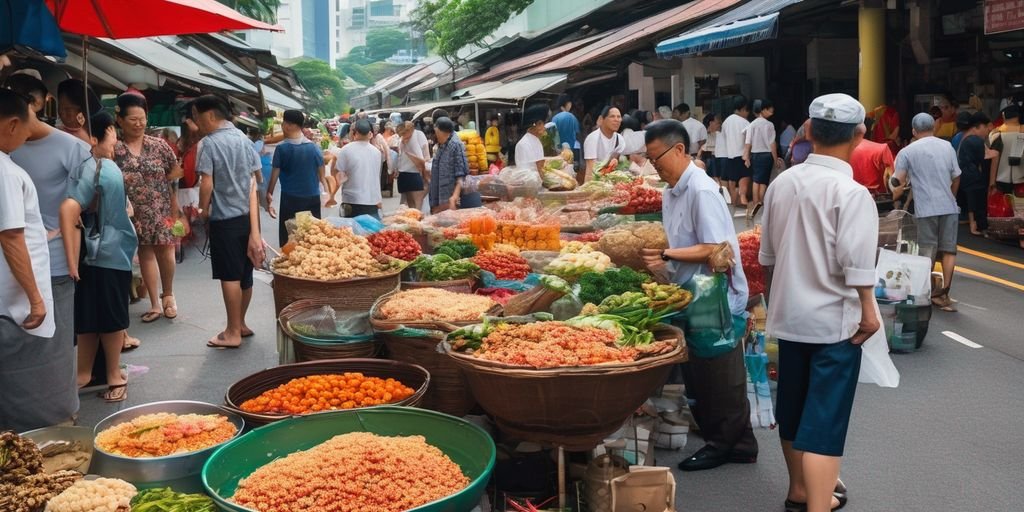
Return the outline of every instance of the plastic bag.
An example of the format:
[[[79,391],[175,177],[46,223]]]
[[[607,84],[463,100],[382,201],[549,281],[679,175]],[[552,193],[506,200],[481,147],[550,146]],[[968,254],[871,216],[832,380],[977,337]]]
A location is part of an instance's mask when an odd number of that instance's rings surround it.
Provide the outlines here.
[[[599,230],[606,230],[622,223],[625,221],[625,217],[611,213],[604,213],[606,214],[601,214],[596,217],[592,224],[593,228]]]
[[[1014,217],[1013,200],[1011,195],[1002,193],[997,190],[993,190],[988,194],[987,211],[987,216],[991,218],[1010,217]]]
[[[725,274],[716,274],[710,275],[698,274],[682,286],[693,294],[693,298],[689,306],[674,320],[684,331],[688,350],[694,355],[701,358],[714,358],[727,353],[736,347],[740,338],[745,332],[745,319],[732,315],[728,298],[728,282]]]
[[[875,296],[878,301],[884,303],[903,303],[925,305],[931,303],[931,282],[932,262],[930,258],[909,254],[898,253],[884,248],[879,250],[876,268],[876,277]]]
[[[499,280],[492,272],[486,271],[481,271],[480,276],[481,287],[486,288],[504,288],[519,292],[524,292],[529,290],[540,284],[540,275],[535,273],[531,273],[522,281]]]
[[[570,191],[575,189],[577,185],[576,178],[563,171],[556,169],[551,169],[545,168],[543,178],[543,187],[552,191]]]
[[[288,321],[288,327],[296,335],[304,340],[344,343],[361,342],[372,340],[374,336],[369,320],[369,312],[362,313],[346,312],[340,315],[330,306],[324,306],[316,309],[311,309],[298,313]]]
[[[374,216],[364,214],[356,217],[354,219],[362,228],[371,234],[382,231],[386,226]]]
[[[875,384],[881,387],[896,388],[900,381],[900,375],[891,359],[889,351],[889,345],[886,339],[886,332],[885,328],[881,328],[862,345],[862,359],[858,382],[863,383]],[[879,325],[884,325],[880,311],[876,306],[876,313],[878,317]]]
[[[501,182],[511,187],[519,187],[535,191],[539,190],[542,186],[541,178],[537,172],[536,168],[520,167],[506,167],[498,176]]]
[[[323,219],[335,228],[346,227],[351,228],[354,234],[365,237],[374,233],[367,230],[354,218],[328,217],[330,218]]]

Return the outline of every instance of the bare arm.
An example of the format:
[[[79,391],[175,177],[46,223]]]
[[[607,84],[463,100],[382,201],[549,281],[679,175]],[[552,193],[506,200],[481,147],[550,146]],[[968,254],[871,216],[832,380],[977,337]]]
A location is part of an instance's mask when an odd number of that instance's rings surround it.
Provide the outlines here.
[[[690,263],[706,263],[718,244],[699,244],[690,247],[667,249],[665,251],[665,256],[672,260]]]
[[[60,209],[60,228],[70,275],[76,282],[80,280],[78,269],[78,264],[80,256],[81,235],[80,230],[80,217],[82,210],[81,206],[75,199],[67,198],[62,203]]]
[[[272,203],[272,199],[273,195],[280,172],[280,168],[273,168],[266,192],[266,200],[268,205]]]
[[[594,168],[596,160],[592,159],[586,159],[585,174],[585,181],[589,181],[593,175]]]
[[[250,217],[250,234],[247,253],[252,263],[255,268],[262,268],[265,256],[260,226],[259,203],[256,180],[254,176],[250,185],[249,203],[250,209],[249,215]]]
[[[542,180],[543,180],[544,172],[544,165],[545,161],[543,160],[539,160],[535,162],[536,168]]]
[[[42,296],[37,286],[24,234],[24,228],[0,231],[0,246],[3,250],[4,257],[16,281],[25,292],[31,305],[31,312],[21,325],[27,329],[33,329],[41,326],[46,315],[45,304]]]
[[[199,200],[199,208],[202,216],[209,218],[213,189],[213,183],[212,176],[208,174],[201,174]]]
[[[855,345],[859,345],[865,342],[876,332],[881,328],[880,324],[878,320],[877,307],[874,295],[874,286],[861,286],[856,288],[862,311],[862,317],[856,332],[851,338],[851,343]]]
[[[954,197],[957,195],[960,183],[960,178],[959,176],[955,178],[954,178],[951,185],[951,190]]]

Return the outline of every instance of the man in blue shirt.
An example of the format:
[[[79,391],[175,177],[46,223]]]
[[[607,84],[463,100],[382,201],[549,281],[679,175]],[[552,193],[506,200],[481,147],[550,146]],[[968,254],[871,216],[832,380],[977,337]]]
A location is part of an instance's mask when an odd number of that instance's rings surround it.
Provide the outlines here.
[[[283,115],[282,127],[286,139],[277,147],[273,157],[272,170],[266,194],[266,204],[270,205],[277,181],[281,181],[281,196],[279,218],[279,245],[284,246],[287,242],[286,221],[294,218],[298,212],[310,211],[314,217],[321,218],[321,182],[325,190],[329,190],[325,182],[325,169],[322,151],[319,147],[303,135],[302,128],[305,123],[305,115],[299,110],[286,110]]]
[[[563,143],[567,143],[573,151],[575,161],[578,168],[581,161],[579,138],[580,125],[575,116],[571,113],[572,105],[572,100],[568,95],[562,94],[558,100],[558,105],[561,111],[552,118],[558,132],[559,140]]]
[[[709,266],[720,244],[727,241],[734,255],[729,279],[728,299],[732,326],[722,326],[723,331],[731,331],[733,347],[724,353],[699,355],[696,347],[691,345],[689,359],[683,368],[687,395],[696,401],[693,413],[707,445],[677,466],[684,472],[711,469],[726,463],[753,463],[757,460],[758,446],[751,427],[743,352],[739,339],[745,332],[748,287],[739,258],[739,249],[732,217],[715,181],[694,164],[689,154],[689,136],[682,122],[669,119],[657,121],[647,126],[645,135],[648,160],[669,187],[663,192],[663,209],[664,225],[670,248],[665,250],[644,250],[644,260],[654,275],[668,274],[673,282],[684,286]],[[687,331],[688,342],[697,338]]]

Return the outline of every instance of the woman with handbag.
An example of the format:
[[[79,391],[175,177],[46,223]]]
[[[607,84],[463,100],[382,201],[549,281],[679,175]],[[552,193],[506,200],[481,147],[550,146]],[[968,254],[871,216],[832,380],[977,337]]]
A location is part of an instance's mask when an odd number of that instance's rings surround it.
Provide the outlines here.
[[[117,139],[112,116],[102,112],[91,117],[92,157],[83,163],[76,174],[71,176],[68,186],[68,198],[61,204],[60,219],[70,275],[77,283],[75,295],[75,329],[78,345],[78,385],[83,386],[90,381],[94,360],[101,343],[106,363],[108,388],[101,396],[108,402],[120,402],[127,398],[127,382],[120,370],[120,354],[128,323],[129,290],[132,278],[131,263],[138,245],[138,239],[129,215],[123,175],[112,159]]]

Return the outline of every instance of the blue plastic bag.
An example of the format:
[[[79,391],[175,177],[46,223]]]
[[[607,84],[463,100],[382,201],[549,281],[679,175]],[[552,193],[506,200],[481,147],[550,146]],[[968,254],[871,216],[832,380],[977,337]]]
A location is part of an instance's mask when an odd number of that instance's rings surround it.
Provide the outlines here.
[[[364,214],[355,217],[354,220],[365,230],[371,234],[380,232],[386,227],[380,220],[373,216]]]
[[[481,271],[480,278],[482,288],[503,288],[518,292],[524,292],[529,290],[540,284],[540,275],[535,273],[529,273],[524,280],[520,281],[501,280],[496,277],[494,273],[487,271]]]

